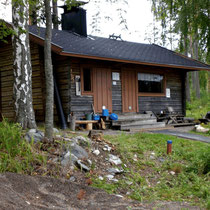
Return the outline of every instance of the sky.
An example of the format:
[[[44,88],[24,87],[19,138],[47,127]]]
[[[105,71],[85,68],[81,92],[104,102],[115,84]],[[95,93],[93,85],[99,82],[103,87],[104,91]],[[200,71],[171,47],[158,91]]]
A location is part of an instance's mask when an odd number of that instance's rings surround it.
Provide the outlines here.
[[[109,35],[113,34],[117,35],[121,35],[123,40],[131,41],[135,42],[148,43],[148,40],[145,40],[145,35],[151,30],[151,26],[153,21],[153,16],[151,10],[151,0],[128,0],[128,5],[124,3],[124,0],[118,0],[118,3],[114,3],[110,4],[103,0],[99,1],[100,0],[90,0],[84,7],[87,11],[87,24],[88,34],[90,34],[105,37],[109,37]],[[10,22],[11,22],[11,8],[9,0],[7,0],[9,5],[8,6],[0,5],[0,17]],[[123,24],[119,24],[121,20],[119,17],[119,9],[123,10],[122,14],[127,23],[127,29],[126,30]],[[98,22],[97,27],[100,31],[93,30],[93,19],[99,11],[98,18]],[[1,3],[6,1],[4,0],[0,0]],[[63,5],[63,3],[58,2],[58,4]],[[110,19],[108,20],[104,17],[109,17]],[[61,8],[58,12],[62,12]]]

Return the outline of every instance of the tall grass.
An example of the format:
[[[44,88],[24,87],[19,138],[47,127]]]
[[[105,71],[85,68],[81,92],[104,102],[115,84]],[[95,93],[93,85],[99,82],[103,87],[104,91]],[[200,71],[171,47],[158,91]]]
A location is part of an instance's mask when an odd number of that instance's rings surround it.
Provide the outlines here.
[[[186,114],[188,117],[192,117],[196,119],[198,119],[204,117],[209,110],[210,112],[210,93],[204,90],[201,90],[201,97],[200,99],[196,99],[194,91],[192,94],[191,101],[189,102],[187,102],[187,107],[186,105],[187,111],[186,109]]]
[[[30,144],[24,140],[23,139],[23,133],[21,127],[17,124],[7,122],[5,119],[0,123],[0,172],[7,172],[5,171],[20,173],[31,174],[33,170],[33,164],[36,162],[40,163],[40,164],[44,162],[44,157],[41,155],[33,151],[32,144]]]

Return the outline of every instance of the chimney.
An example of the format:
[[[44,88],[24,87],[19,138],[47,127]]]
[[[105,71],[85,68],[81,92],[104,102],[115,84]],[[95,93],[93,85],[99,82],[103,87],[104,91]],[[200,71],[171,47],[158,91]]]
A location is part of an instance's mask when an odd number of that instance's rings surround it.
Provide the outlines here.
[[[79,3],[75,6],[72,6],[70,10],[69,11],[67,5],[60,7],[64,9],[64,13],[62,15],[62,30],[66,30],[74,32],[83,36],[87,36],[86,16],[86,10],[85,10],[79,6],[86,4],[84,3],[86,2],[76,2]]]

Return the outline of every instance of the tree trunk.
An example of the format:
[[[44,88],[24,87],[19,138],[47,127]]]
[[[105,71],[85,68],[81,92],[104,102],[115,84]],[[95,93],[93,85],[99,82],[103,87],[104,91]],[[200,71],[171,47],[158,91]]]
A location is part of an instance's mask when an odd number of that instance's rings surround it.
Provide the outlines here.
[[[53,135],[53,113],[54,97],[54,93],[53,74],[52,64],[51,53],[51,47],[52,27],[52,17],[51,13],[50,0],[46,0],[44,1],[45,5],[46,23],[45,43],[44,46],[45,67],[46,90],[46,100],[45,129],[45,137],[50,141],[52,141]]]
[[[18,1],[13,0],[12,5],[12,18],[14,30],[17,33],[12,38],[14,58],[13,69],[14,67],[14,85],[13,87],[15,104],[16,122],[20,123],[23,129],[30,128],[36,128],[35,115],[34,115],[32,95],[32,70],[30,50],[29,42],[28,25],[27,26],[28,18],[28,5],[26,0]]]
[[[52,0],[53,10],[53,27],[54,29],[58,29],[58,13],[57,4],[57,0]]]
[[[195,72],[194,73],[194,80],[195,84],[196,98],[200,99],[200,87],[199,76],[199,72],[197,71]],[[197,61],[198,59],[198,36],[196,33],[194,43],[194,56],[196,57],[194,57]]]
[[[195,90],[196,98],[200,98],[200,88],[199,77],[199,73],[197,71],[193,71],[192,74],[192,85],[194,92]],[[191,57],[198,60],[198,46],[197,37],[199,36],[194,35],[194,40],[191,35],[190,40],[190,45],[191,53]]]
[[[189,72],[187,72],[186,77],[186,99],[189,103],[190,101],[190,87],[189,76],[190,78]],[[185,52],[185,56],[188,56],[188,47],[187,38],[187,34],[184,38],[184,42]]]

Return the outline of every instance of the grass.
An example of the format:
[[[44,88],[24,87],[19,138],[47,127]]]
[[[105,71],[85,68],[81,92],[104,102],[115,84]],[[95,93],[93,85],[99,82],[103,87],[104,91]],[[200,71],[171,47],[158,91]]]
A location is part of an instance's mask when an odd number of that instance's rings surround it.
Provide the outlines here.
[[[187,103],[186,110],[186,115],[187,117],[191,117],[197,119],[205,117],[206,114],[209,110],[210,112],[210,94],[204,91],[201,91],[201,99],[197,99],[194,97],[192,97],[191,101]]]
[[[119,182],[115,183],[111,183],[106,180],[99,180],[96,176],[94,180],[94,186],[105,189],[108,193],[127,193],[129,197],[141,201],[167,200],[174,201],[187,201],[203,207],[210,207],[210,146],[204,143],[186,140],[161,134],[155,134],[137,133],[139,134],[127,135],[123,134],[120,136],[108,136],[105,138],[115,144],[118,151],[124,164],[124,170],[128,172],[119,178]],[[173,153],[170,155],[166,155],[166,141],[169,139],[173,141]],[[171,170],[176,173],[173,175],[171,174]],[[138,161],[134,161],[136,157]]]
[[[10,123],[5,120],[3,120],[0,124],[0,173],[7,172],[5,171],[11,172],[28,174],[32,174],[32,173],[34,169],[34,165],[43,165],[46,161],[46,159],[44,155],[37,152],[33,146],[33,142],[30,144],[27,142],[23,140],[23,132],[21,128],[18,124]]]

